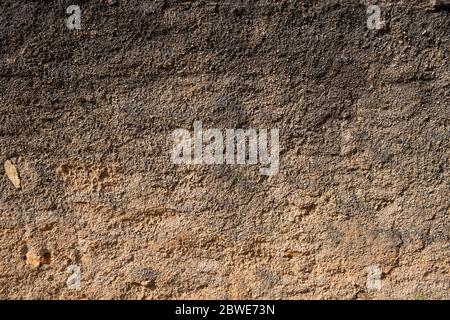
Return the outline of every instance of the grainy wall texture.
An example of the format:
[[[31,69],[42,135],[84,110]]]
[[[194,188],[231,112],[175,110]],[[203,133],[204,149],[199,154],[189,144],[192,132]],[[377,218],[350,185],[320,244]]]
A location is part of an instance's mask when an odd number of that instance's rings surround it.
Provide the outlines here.
[[[449,59],[450,11],[432,6],[427,0],[377,1],[384,23],[380,29],[370,30],[367,25],[369,1],[320,0],[152,1],[126,0],[112,1],[0,1],[0,299],[264,299],[448,299],[450,279],[449,234],[450,76]],[[172,132],[180,127],[192,131],[194,121],[202,121],[204,128],[279,128],[280,158],[278,173],[270,176],[260,175],[260,165],[176,165],[171,162]],[[68,29],[66,7],[76,4],[81,8],[81,30]]]

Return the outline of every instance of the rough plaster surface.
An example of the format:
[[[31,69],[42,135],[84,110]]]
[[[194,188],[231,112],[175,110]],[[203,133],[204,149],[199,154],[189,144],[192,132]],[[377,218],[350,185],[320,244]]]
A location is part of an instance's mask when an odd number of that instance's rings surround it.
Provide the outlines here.
[[[328,299],[449,299],[449,234],[449,81],[449,11],[431,9],[426,1],[379,1],[386,26],[380,31],[367,30],[366,1],[117,1],[0,1],[0,259],[0,298],[79,299],[235,299],[239,298]],[[175,166],[170,162],[171,132],[178,128],[190,129],[197,119],[210,128],[280,128],[280,173],[270,177],[259,175],[259,166]],[[67,6],[78,3],[82,10],[82,31],[69,31],[65,24]],[[370,266],[380,267],[382,288],[370,291],[366,285]],[[75,265],[81,269],[80,290],[67,288],[68,268]],[[3,164],[9,160],[8,170],[20,177],[19,189],[8,179]]]

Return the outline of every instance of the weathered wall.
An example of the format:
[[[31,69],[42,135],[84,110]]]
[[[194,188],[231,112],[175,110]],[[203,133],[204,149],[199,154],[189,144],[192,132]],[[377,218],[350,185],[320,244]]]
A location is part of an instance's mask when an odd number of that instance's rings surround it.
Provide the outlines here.
[[[386,25],[380,32],[367,30],[366,1],[216,1],[119,1],[115,6],[96,1],[0,1],[0,163],[10,160],[18,170],[22,188],[16,189],[0,167],[0,298],[124,298],[169,299],[186,298],[364,298],[449,298],[449,79],[449,11],[431,10],[425,1],[380,1]],[[171,132],[177,128],[191,128],[195,119],[212,128],[280,128],[280,173],[269,177],[259,175],[259,166],[175,166],[170,162]],[[66,7],[75,2],[82,7],[82,31],[70,31],[65,27]],[[367,271],[372,265],[382,269],[382,289],[367,290]],[[68,266],[81,267],[81,290],[67,288]]]

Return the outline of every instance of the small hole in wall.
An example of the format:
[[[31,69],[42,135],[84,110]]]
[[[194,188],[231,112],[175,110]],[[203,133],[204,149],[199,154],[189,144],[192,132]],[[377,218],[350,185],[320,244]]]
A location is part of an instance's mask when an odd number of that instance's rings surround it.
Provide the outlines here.
[[[50,264],[51,262],[51,254],[49,252],[45,252],[47,253],[44,253],[41,259],[41,263],[44,264]]]

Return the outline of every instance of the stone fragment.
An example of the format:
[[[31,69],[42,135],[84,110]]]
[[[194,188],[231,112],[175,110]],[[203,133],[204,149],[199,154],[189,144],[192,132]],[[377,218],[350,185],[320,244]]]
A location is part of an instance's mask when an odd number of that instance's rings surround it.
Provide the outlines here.
[[[18,171],[15,165],[9,160],[8,160],[4,162],[4,167],[6,175],[8,178],[12,183],[16,189],[20,189],[21,180],[20,182],[20,180]]]
[[[36,252],[31,250],[26,253],[25,260],[26,264],[27,264],[35,268],[37,268],[43,265],[49,265],[51,262],[51,254],[48,252]]]

